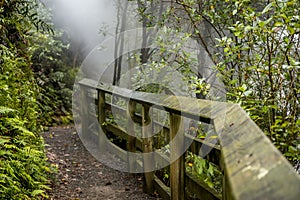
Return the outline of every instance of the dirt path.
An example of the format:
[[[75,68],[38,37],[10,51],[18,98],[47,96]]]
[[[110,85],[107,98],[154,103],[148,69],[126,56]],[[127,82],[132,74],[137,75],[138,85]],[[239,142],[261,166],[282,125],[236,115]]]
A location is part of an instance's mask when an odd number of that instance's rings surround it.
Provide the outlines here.
[[[51,199],[56,200],[62,199],[65,200],[98,200],[119,199],[142,200],[146,199],[155,200],[159,198],[145,194],[142,190],[142,179],[140,175],[135,175],[116,171],[103,165],[93,157],[89,153],[82,144],[73,126],[52,127],[48,132],[42,133],[45,140],[48,158],[49,158],[50,162],[58,166],[58,174],[55,182],[52,183],[52,190],[49,194]]]

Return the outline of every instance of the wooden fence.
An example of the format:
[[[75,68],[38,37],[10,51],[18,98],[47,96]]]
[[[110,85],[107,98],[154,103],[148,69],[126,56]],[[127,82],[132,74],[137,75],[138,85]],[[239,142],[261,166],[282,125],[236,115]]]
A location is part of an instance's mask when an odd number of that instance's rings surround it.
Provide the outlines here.
[[[181,200],[186,199],[238,199],[242,200],[273,199],[300,199],[300,178],[289,163],[276,148],[239,105],[177,96],[138,92],[101,83],[88,79],[84,79],[79,82],[81,95],[80,99],[81,109],[81,135],[95,134],[90,127],[89,116],[96,115],[103,132],[126,141],[126,147],[119,147],[115,144],[108,141],[105,135],[98,133],[98,143],[100,152],[108,151],[113,152],[128,164],[128,169],[145,168],[144,179],[144,190],[149,193],[158,192],[163,199]],[[205,146],[210,148],[210,152],[204,158],[213,163],[222,171],[222,192],[220,193],[210,187],[203,181],[188,170],[189,164],[186,160],[186,153],[178,157],[186,140],[192,140],[187,151],[198,154],[200,149]],[[187,118],[193,121],[197,121],[212,125],[215,132],[220,133],[218,137],[218,143],[214,145],[200,138],[187,133],[183,128],[182,118]],[[154,136],[148,137],[155,127],[159,127],[161,136],[167,137],[169,141],[176,137],[175,142],[170,143],[169,156],[165,155],[153,148],[155,144]],[[170,176],[169,187],[154,172],[146,171],[156,164],[152,160],[166,162],[173,160],[168,169]],[[150,106],[155,106],[168,114],[169,124],[163,124],[150,117]],[[123,118],[125,124],[123,128],[112,123],[107,123],[109,119],[109,114],[112,110]],[[128,157],[128,152],[155,152],[155,159],[146,156],[140,161]],[[126,107],[114,104],[113,98],[122,99]],[[141,124],[141,134],[136,134],[135,123]]]

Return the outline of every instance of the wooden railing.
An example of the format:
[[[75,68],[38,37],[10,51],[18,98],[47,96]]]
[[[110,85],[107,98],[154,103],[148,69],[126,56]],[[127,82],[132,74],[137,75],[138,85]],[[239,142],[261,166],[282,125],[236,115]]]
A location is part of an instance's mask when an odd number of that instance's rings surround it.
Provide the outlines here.
[[[144,177],[144,191],[151,193],[156,190],[163,199],[181,200],[186,199],[238,199],[242,200],[253,199],[300,199],[300,178],[289,163],[276,148],[239,105],[228,103],[216,102],[185,97],[138,92],[101,83],[88,79],[84,79],[79,82],[81,95],[80,101],[81,107],[81,136],[94,134],[90,127],[89,116],[96,115],[101,128],[105,134],[112,134],[126,141],[126,148],[120,148],[116,144],[108,142],[106,136],[98,133],[99,143],[99,152],[109,151],[114,153],[121,159],[128,163],[128,169],[141,168],[145,170]],[[217,192],[187,170],[186,153],[176,158],[187,140],[193,140],[187,150],[197,155],[203,146],[211,147],[211,152],[204,158],[213,163],[223,172],[222,194]],[[212,125],[214,130],[218,135],[218,143],[215,145],[202,139],[186,133],[183,127],[183,118]],[[155,141],[153,136],[149,137],[149,133],[153,133],[155,127],[160,129],[160,138],[169,141],[176,137],[175,141],[170,144],[170,153],[169,157],[154,149]],[[174,159],[169,168],[170,180],[169,188],[154,173],[146,169],[160,163],[169,162]],[[150,117],[150,106],[155,106],[168,114],[169,124],[163,124]],[[125,123],[123,128],[108,122],[108,113],[112,111],[119,114]],[[129,157],[127,152],[155,152],[155,159],[146,156],[140,161]],[[112,103],[123,99],[125,107]],[[136,123],[141,124],[141,130],[134,129]],[[140,130],[141,134],[135,133]]]

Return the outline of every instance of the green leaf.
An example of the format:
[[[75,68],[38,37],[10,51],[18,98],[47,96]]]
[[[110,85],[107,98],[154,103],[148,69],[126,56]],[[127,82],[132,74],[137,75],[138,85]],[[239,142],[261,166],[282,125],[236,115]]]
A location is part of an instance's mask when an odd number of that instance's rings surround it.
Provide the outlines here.
[[[283,38],[285,43],[288,44],[290,43],[289,37],[286,36]]]
[[[41,194],[45,192],[44,190],[34,190],[31,194],[33,197]]]
[[[1,106],[0,107],[0,115],[6,115],[11,113],[16,112],[16,110],[9,108]]]
[[[234,10],[233,10],[232,14],[235,15],[236,15],[237,11],[237,9],[236,9]]]
[[[291,35],[295,34],[295,30],[294,27],[288,26],[287,28],[289,32]]]
[[[214,169],[212,165],[210,164],[209,163],[209,167],[207,171],[211,176],[214,176]]]
[[[274,2],[270,3],[266,6],[262,12],[262,14],[264,14],[270,10],[273,4],[273,3]]]
[[[282,27],[283,25],[283,23],[278,21],[276,22],[275,22],[274,26],[277,27]]]
[[[210,181],[207,179],[204,180],[207,185],[211,188],[214,188],[214,184]]]
[[[5,144],[10,142],[10,141],[9,137],[7,137],[5,138],[0,136],[0,144],[1,146]]]

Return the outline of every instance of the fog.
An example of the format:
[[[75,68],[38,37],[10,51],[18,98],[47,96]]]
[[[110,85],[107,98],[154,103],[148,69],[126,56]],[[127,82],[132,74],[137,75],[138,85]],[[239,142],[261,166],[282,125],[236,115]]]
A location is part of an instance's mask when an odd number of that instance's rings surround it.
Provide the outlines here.
[[[108,32],[114,35],[116,29],[117,13],[115,2],[115,0],[43,0],[52,10],[54,23],[59,28],[63,29],[71,38],[71,48],[78,52],[77,48],[80,47],[80,53],[82,57],[80,65],[81,65],[81,69],[85,76],[92,79],[109,83],[112,83],[114,66],[113,66],[115,59],[121,55],[114,55],[115,39],[108,34],[105,38],[100,32],[101,27],[104,25],[108,26]],[[217,88],[212,88],[210,91],[212,96],[222,96],[224,91],[219,89],[224,87],[216,78],[213,68],[214,64],[200,44],[195,40],[193,45],[185,51],[190,51],[197,58],[199,62],[195,69],[191,69],[196,73],[200,72],[209,84],[213,85]],[[129,51],[140,49],[142,45],[140,42],[142,41],[141,37],[142,29],[137,29],[141,24],[138,23],[138,19],[133,11],[135,3],[133,2],[129,4],[128,17],[126,30],[124,34],[125,38],[125,44],[123,54],[126,55]],[[123,62],[122,65],[121,74],[125,74],[129,70],[128,62]],[[130,77],[124,76],[124,83],[120,81],[123,85],[127,87],[127,82],[130,82]],[[157,34],[160,32],[153,29],[152,34]],[[151,41],[148,47],[152,46]],[[75,55],[75,61],[77,59]]]
[[[104,39],[103,35],[98,32],[104,24],[108,26],[108,31],[114,33],[114,25],[116,21],[116,10],[113,0],[43,0],[47,6],[52,10],[53,15],[53,19],[55,26],[64,30],[68,35],[71,39],[72,42],[75,42],[82,47],[84,47],[84,54],[86,54]]]

